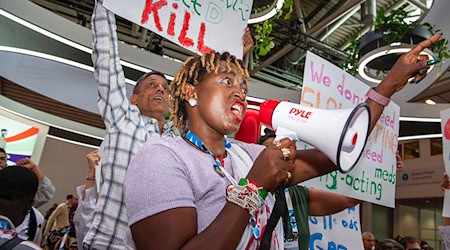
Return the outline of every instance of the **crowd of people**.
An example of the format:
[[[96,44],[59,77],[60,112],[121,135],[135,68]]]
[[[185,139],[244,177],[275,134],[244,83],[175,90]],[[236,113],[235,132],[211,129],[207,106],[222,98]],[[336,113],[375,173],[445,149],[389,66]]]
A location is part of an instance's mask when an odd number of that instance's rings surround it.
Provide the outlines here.
[[[154,71],[143,75],[137,82],[129,99],[126,94],[125,79],[118,52],[118,41],[114,14],[105,9],[98,0],[92,16],[93,48],[92,56],[98,88],[98,104],[106,129],[102,152],[94,151],[87,155],[87,175],[85,183],[77,188],[77,195],[71,194],[44,217],[35,209],[51,199],[55,191],[50,181],[33,161],[27,158],[16,162],[16,166],[6,167],[6,151],[0,151],[0,249],[39,249],[40,244],[49,249],[71,248],[86,249],[280,249],[287,247],[304,250],[309,248],[308,215],[322,216],[335,213],[358,204],[359,200],[323,191],[311,189],[296,184],[336,170],[336,165],[318,150],[297,150],[294,142],[288,139],[275,140],[274,134],[268,130],[258,143],[262,145],[228,141],[227,136],[238,131],[246,111],[249,74],[242,61],[228,53],[213,52],[188,58],[182,65],[170,84],[164,74]],[[440,38],[435,34],[401,57],[388,75],[371,93],[366,102],[371,112],[370,129],[373,129],[390,97],[405,86],[412,76],[417,81],[427,76],[416,73],[428,68],[427,59],[419,53]],[[403,237],[395,240],[380,240],[377,244],[373,233],[363,233],[362,239],[365,249],[424,249],[413,237]],[[244,54],[252,47],[253,42],[247,29],[243,38]],[[286,200],[298,201],[286,219]],[[101,167],[101,182],[96,184],[95,167]],[[444,175],[443,188],[450,188],[448,177]],[[402,162],[398,161],[397,169],[403,169]],[[291,217],[298,220],[292,224]],[[98,194],[95,185],[100,185]]]

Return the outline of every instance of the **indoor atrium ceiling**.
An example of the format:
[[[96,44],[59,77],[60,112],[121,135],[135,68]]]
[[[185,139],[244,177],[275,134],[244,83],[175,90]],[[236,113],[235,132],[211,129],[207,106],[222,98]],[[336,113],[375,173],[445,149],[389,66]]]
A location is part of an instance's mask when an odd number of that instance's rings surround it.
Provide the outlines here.
[[[402,8],[408,11],[421,10],[416,16],[422,18],[427,13],[426,0],[294,0],[294,10],[290,19],[286,21],[282,18],[277,19],[273,34],[275,46],[269,54],[259,59],[259,65],[249,65],[253,77],[278,86],[296,89],[301,89],[305,54],[306,50],[310,50],[336,64],[342,63],[346,56],[345,49],[354,37],[360,37],[369,31],[373,19],[371,15],[370,6],[376,6],[376,11],[383,11],[387,13],[394,9]],[[123,42],[134,45],[152,52],[183,60],[192,53],[154,34],[150,31],[122,18],[117,19],[119,38]],[[31,1],[81,25],[89,27],[94,0],[33,0]],[[416,97],[411,101],[420,102],[431,99],[438,103],[450,103],[450,84],[448,84],[450,77],[447,72],[427,90]],[[259,8],[266,5],[275,4],[276,0],[258,0],[253,3],[253,8]],[[250,25],[253,33],[255,28]]]

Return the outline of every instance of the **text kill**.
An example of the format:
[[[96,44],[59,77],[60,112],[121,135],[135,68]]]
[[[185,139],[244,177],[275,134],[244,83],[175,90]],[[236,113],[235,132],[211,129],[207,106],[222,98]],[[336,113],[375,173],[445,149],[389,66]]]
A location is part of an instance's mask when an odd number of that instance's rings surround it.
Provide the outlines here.
[[[248,14],[252,7],[246,1],[240,0],[204,1],[192,0],[162,0],[158,1],[150,0],[146,0],[144,9],[142,13],[141,24],[145,24],[152,18],[155,26],[159,32],[163,32],[172,37],[177,37],[180,44],[186,47],[193,47],[195,44],[194,40],[196,38],[197,50],[202,53],[207,53],[212,50],[205,44],[204,39],[207,32],[207,24],[219,24],[226,12],[235,12],[239,14],[243,22],[247,21]],[[197,38],[188,37],[188,33],[191,22],[191,15],[199,16],[203,20],[200,24]],[[164,14],[171,13],[168,20],[161,19],[160,14]],[[175,30],[181,23],[181,30]],[[168,23],[164,27],[162,23]]]

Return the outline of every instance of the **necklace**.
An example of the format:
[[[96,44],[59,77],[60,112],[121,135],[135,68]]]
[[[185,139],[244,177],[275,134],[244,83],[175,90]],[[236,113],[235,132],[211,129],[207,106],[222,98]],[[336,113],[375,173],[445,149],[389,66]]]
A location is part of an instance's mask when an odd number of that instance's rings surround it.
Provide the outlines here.
[[[214,158],[215,164],[213,165],[215,172],[219,174],[222,177],[226,177],[228,178],[226,173],[223,168],[224,168],[224,161],[223,159],[224,155],[220,155],[216,156],[211,152],[201,140],[201,139],[196,136],[192,131],[188,130],[184,136],[183,138],[189,142],[202,151],[209,154]],[[231,143],[229,143],[225,138],[224,143],[225,148],[231,148]]]

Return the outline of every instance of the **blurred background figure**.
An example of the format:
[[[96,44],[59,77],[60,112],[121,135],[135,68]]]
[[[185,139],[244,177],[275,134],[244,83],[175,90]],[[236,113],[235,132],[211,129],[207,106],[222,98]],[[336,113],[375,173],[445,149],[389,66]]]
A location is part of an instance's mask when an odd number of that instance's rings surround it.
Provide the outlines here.
[[[16,232],[16,227],[21,224],[32,208],[33,200],[37,190],[38,184],[38,180],[35,174],[31,171],[27,169],[15,166],[12,166],[0,171],[0,249],[19,249],[23,250],[32,249],[41,249],[39,246],[30,241],[26,241],[26,237],[23,236]]]
[[[374,236],[373,233],[369,232],[364,232],[362,235],[363,244],[364,248],[364,250],[371,250],[375,249],[376,241]]]
[[[405,249],[401,244],[396,241],[392,239],[386,239],[378,242],[375,248],[375,250],[405,250]]]
[[[396,240],[403,246],[405,250],[421,250],[420,242],[414,237],[410,236],[397,236]]]

